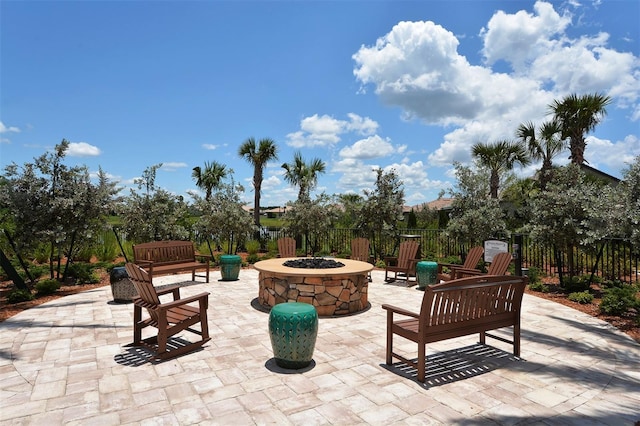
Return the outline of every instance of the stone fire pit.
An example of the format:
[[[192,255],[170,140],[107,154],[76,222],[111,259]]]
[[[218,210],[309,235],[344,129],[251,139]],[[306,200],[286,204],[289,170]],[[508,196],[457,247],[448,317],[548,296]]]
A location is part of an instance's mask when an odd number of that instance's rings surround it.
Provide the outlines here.
[[[369,307],[368,298],[368,273],[374,266],[368,263],[349,259],[297,258],[275,258],[254,263],[254,268],[259,271],[258,303],[268,309],[280,303],[297,302],[312,304],[316,309],[319,316],[347,315],[359,312]]]

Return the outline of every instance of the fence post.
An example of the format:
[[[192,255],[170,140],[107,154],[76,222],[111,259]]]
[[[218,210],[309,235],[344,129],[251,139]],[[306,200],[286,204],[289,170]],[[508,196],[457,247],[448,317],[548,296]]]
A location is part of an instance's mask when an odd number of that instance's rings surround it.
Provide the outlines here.
[[[515,276],[522,276],[522,254],[523,234],[514,234],[513,250],[515,267]]]

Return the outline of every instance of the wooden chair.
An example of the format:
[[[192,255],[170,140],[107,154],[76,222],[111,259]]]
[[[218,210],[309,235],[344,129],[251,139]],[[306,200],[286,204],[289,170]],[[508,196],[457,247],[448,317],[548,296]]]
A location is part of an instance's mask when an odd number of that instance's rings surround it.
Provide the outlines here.
[[[210,340],[207,319],[208,297],[209,293],[201,293],[190,297],[180,298],[180,287],[172,286],[157,292],[145,270],[132,263],[126,263],[125,268],[138,293],[138,297],[134,298],[134,337],[132,346],[144,346],[153,351],[155,359],[168,359],[194,350]],[[200,335],[201,339],[193,343],[181,341],[177,344],[168,338],[184,330]],[[156,327],[157,335],[142,340],[142,329],[149,326]],[[169,293],[173,293],[173,301],[162,303],[159,296]],[[150,317],[142,320],[142,308],[146,308]],[[200,322],[200,332],[190,327]],[[197,307],[188,305],[195,302],[199,302]]]
[[[370,262],[370,244],[368,238],[359,237],[351,240],[351,252],[350,259],[366,262]],[[368,276],[369,281],[371,281],[371,273],[369,271]]]
[[[506,275],[506,273],[512,260],[512,255],[508,252],[503,252],[495,255],[491,263],[487,269],[486,274],[483,274],[480,270],[473,268],[468,269],[460,268],[456,269],[456,277],[459,278],[481,275],[495,275],[499,276],[502,275]]]
[[[287,258],[296,257],[296,242],[294,238],[288,237],[283,237],[278,239],[277,244],[278,242],[278,250],[280,258]]]
[[[441,281],[449,281],[454,279],[459,278],[456,273],[456,270],[460,268],[465,269],[475,269],[484,252],[484,248],[481,246],[475,246],[470,249],[467,255],[463,264],[438,263],[437,272],[437,279]],[[448,268],[450,272],[448,274],[443,272],[443,267]]]
[[[391,282],[399,279],[405,279],[407,282],[407,286],[411,285],[411,282],[416,283],[416,280],[410,281],[410,277],[416,277],[416,265],[419,260],[416,257],[419,247],[419,242],[415,241],[405,241],[400,244],[398,255],[397,257],[385,257],[385,282]],[[393,279],[389,278],[389,274],[390,272],[394,274]]]

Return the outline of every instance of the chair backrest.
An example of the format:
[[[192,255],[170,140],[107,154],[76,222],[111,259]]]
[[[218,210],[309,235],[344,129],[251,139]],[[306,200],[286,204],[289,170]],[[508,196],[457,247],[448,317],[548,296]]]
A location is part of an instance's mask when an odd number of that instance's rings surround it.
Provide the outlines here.
[[[296,243],[294,238],[288,237],[283,237],[278,239],[277,244],[278,242],[278,251],[281,258],[285,258],[296,257]]]
[[[137,291],[140,298],[145,302],[153,306],[158,305],[161,303],[155,289],[147,272],[139,266],[133,263],[126,263],[125,268],[129,277]],[[148,309],[150,315],[155,319],[157,315],[152,309]]]
[[[494,256],[492,262],[487,269],[487,275],[505,275],[510,264],[512,260],[512,254],[507,252],[502,252]]]
[[[475,246],[470,249],[466,257],[462,267],[466,269],[473,269],[477,268],[479,262],[484,252],[484,248],[481,246]]]
[[[417,252],[418,252],[419,244],[417,241],[405,241],[400,243],[398,256],[398,260],[397,265],[401,268],[405,268],[409,266],[409,261],[416,258]]]
[[[369,250],[370,246],[368,238],[359,237],[352,240],[351,243],[351,254],[350,258],[354,260],[362,261],[367,262],[369,261]]]

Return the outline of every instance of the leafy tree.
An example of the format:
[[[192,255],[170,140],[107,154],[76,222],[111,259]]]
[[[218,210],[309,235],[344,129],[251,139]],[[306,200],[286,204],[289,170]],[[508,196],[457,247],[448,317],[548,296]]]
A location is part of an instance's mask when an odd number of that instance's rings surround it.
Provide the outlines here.
[[[565,142],[561,137],[561,129],[560,125],[557,121],[553,120],[543,123],[540,127],[537,134],[535,126],[532,122],[521,124],[518,128],[516,133],[518,138],[525,144],[530,155],[533,160],[541,160],[542,162],[539,179],[540,189],[545,190],[547,184],[552,177],[553,163],[553,159],[566,148]]]
[[[257,227],[260,227],[260,209],[261,187],[263,179],[263,171],[269,161],[277,159],[277,146],[274,140],[267,138],[261,139],[257,148],[255,138],[249,138],[239,147],[239,155],[247,160],[254,168],[253,178],[254,196],[254,222]]]
[[[310,251],[314,255],[320,251],[320,245],[321,237],[327,234],[329,229],[335,226],[338,218],[338,210],[330,197],[323,193],[312,200],[306,197],[288,204],[291,208],[287,209],[287,213],[283,216],[285,224],[284,228],[285,232],[291,235],[304,235],[307,243],[306,251]]]
[[[512,182],[505,184],[504,189],[501,194],[501,198],[500,205],[505,215],[505,219],[508,229],[521,231],[524,226],[531,220],[531,201],[540,191],[540,187],[539,182],[532,178],[525,178],[523,179],[516,179]]]
[[[584,174],[577,165],[571,164],[555,171],[553,180],[548,184],[547,191],[542,192],[532,201],[532,216],[530,226],[530,235],[533,241],[554,248],[560,273],[561,282],[565,282],[563,275],[562,253],[566,254],[569,281],[576,274],[574,258],[577,247],[588,244],[589,230],[603,225],[602,221],[592,217],[593,213],[601,208],[608,208],[598,203],[599,208],[592,208],[598,201],[603,199],[600,185],[585,181]],[[600,236],[592,235],[593,243],[603,238]]]
[[[298,186],[299,189],[298,200],[310,199],[310,194],[317,184],[318,173],[325,173],[326,164],[321,159],[317,158],[313,159],[308,165],[304,160],[300,152],[295,152],[293,163],[284,163],[281,167],[285,169],[284,179],[293,186]]]
[[[606,108],[611,102],[611,98],[602,94],[588,94],[580,96],[576,94],[572,94],[567,96],[560,101],[556,100],[549,106],[550,110],[561,129],[561,137],[563,140],[568,138],[570,143],[570,158],[573,163],[579,165],[584,163],[584,152],[586,147],[585,134],[594,130],[597,124],[599,124],[606,114]]]
[[[360,212],[357,227],[370,239],[374,252],[379,260],[385,256],[383,242],[387,239],[396,239],[398,235],[398,224],[402,219],[402,207],[404,203],[404,190],[395,169],[385,173],[381,168],[375,169],[376,175],[375,189],[371,190],[364,190],[365,201]]]
[[[606,210],[614,210],[621,212],[623,217],[617,222],[620,227],[619,231],[620,235],[629,240],[637,253],[640,253],[640,156],[637,156],[632,163],[624,173],[623,179],[616,189],[617,195],[613,209],[610,207]]]
[[[168,239],[176,239],[181,240],[189,238],[188,212],[187,206],[182,197],[174,195],[163,189],[156,187],[155,182],[157,169],[163,164],[159,164],[146,168],[142,177],[134,180],[139,190],[144,189],[144,193],[140,194],[133,189],[120,207],[119,214],[122,220],[122,226],[127,235],[127,239],[133,242],[138,242],[158,241]]]
[[[438,229],[439,225],[440,213],[437,209],[431,209],[425,202],[418,211],[415,213],[417,222],[417,227],[424,229]]]
[[[215,161],[211,163],[205,162],[204,170],[199,166],[194,167],[192,170],[192,177],[196,182],[197,187],[205,191],[205,198],[206,200],[210,199],[213,189],[218,188],[221,183],[221,180],[227,176],[228,171],[224,165]]]
[[[227,242],[227,254],[234,254],[241,243],[251,236],[257,229],[251,216],[244,210],[240,195],[244,190],[243,185],[236,184],[232,179],[230,184],[221,184],[213,193],[211,199],[207,200],[194,195],[196,208],[201,214],[194,227],[203,235],[212,237],[221,244]]]
[[[362,195],[353,193],[348,193],[346,194],[339,194],[336,196],[337,202],[341,207],[341,211],[336,225],[345,228],[351,228],[356,225],[358,216],[364,202],[364,199]]]
[[[529,164],[529,158],[524,148],[520,143],[502,140],[492,144],[477,143],[472,148],[472,156],[477,159],[480,165],[486,167],[490,170],[490,193],[492,198],[497,199],[500,182],[500,173],[512,170],[517,163],[524,165]]]
[[[109,182],[101,169],[99,173],[99,183],[94,185],[85,166],[68,167],[63,162],[70,143],[63,139],[51,153],[46,153],[20,168],[14,163],[6,167],[4,191],[0,195],[2,203],[6,208],[3,212],[9,215],[15,233],[14,240],[20,251],[33,250],[45,240],[49,246],[49,256],[50,277],[65,280],[68,267],[81,247],[90,244],[106,227],[106,217],[111,209],[113,198],[117,192],[114,184]],[[62,276],[60,276],[61,260],[63,256],[68,259]],[[54,274],[54,259],[57,264],[57,274]]]
[[[507,233],[503,212],[497,199],[487,196],[489,187],[489,171],[485,169],[474,170],[459,163],[454,163],[457,185],[448,192],[453,197],[451,208],[450,219],[446,229],[447,235],[456,239],[461,243],[470,246],[483,244],[484,240],[500,237]]]

